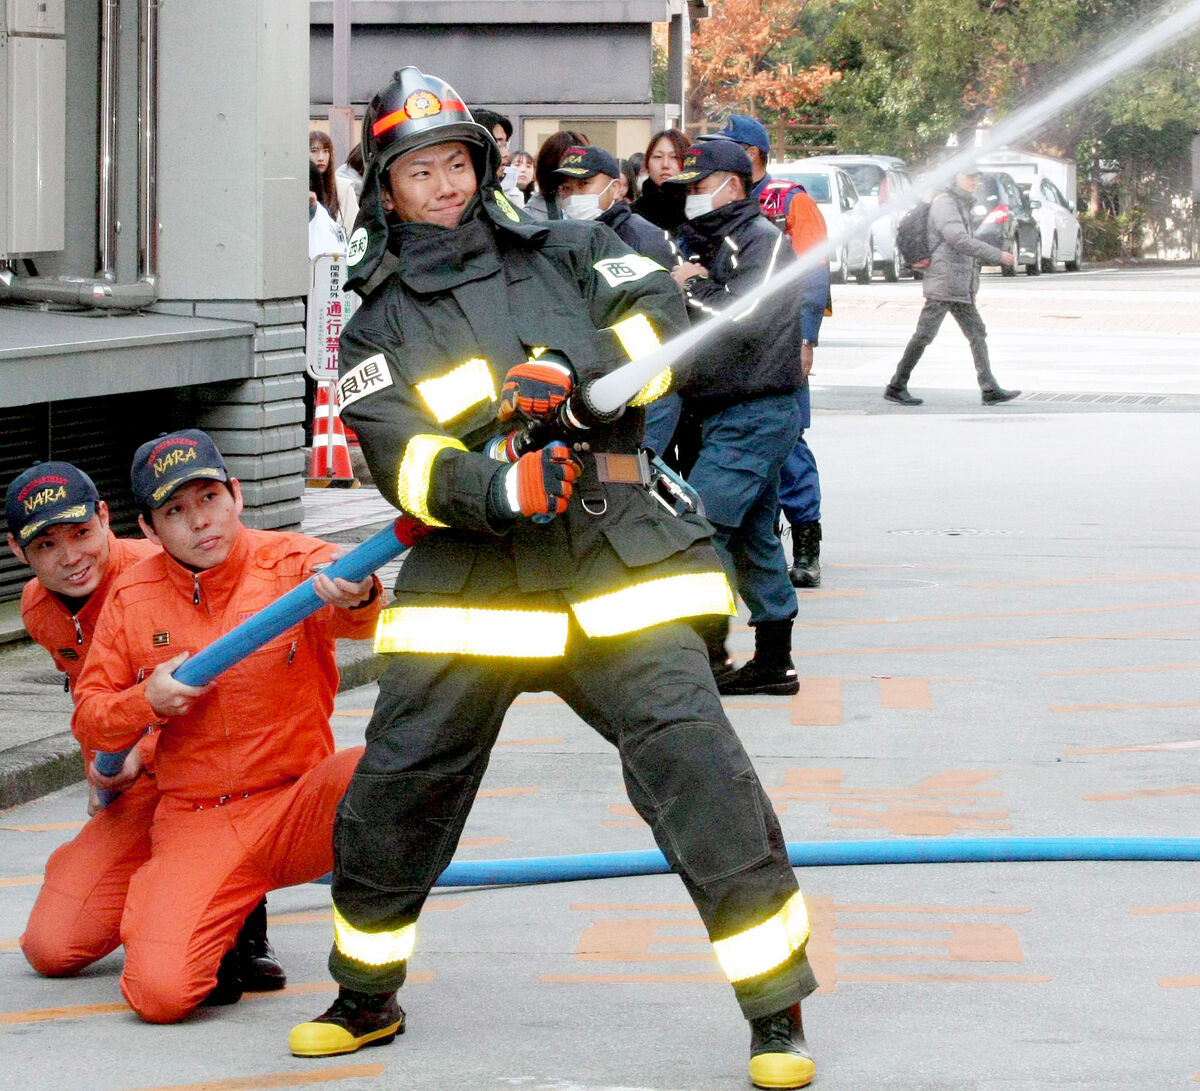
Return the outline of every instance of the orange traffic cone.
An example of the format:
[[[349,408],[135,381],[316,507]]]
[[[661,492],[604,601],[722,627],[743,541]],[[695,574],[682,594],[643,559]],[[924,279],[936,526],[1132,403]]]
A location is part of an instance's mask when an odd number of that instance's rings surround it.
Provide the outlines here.
[[[335,383],[317,382],[316,387],[310,467],[307,482],[308,486],[329,486],[357,488],[360,484],[353,474],[345,429],[338,411]]]

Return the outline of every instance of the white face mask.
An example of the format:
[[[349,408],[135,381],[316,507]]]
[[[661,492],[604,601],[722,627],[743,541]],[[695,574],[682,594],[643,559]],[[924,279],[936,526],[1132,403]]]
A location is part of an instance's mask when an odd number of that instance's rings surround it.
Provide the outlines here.
[[[728,178],[717,189],[709,193],[687,195],[685,199],[685,217],[690,220],[695,219],[714,211],[713,203],[714,199],[729,182],[732,178]]]
[[[600,199],[612,186],[617,180],[613,179],[603,190],[593,193],[575,194],[562,199],[562,210],[565,217],[572,220],[595,220],[603,213],[600,203]]]

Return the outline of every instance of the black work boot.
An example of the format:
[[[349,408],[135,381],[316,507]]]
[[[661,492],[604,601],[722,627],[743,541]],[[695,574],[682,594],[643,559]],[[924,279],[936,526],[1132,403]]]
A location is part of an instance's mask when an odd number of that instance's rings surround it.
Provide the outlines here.
[[[972,344],[972,354],[978,382],[981,392],[982,403],[986,405],[998,404],[1015,399],[1020,395],[1021,390],[1006,390],[999,385],[992,372],[985,342],[981,344]]]
[[[804,1039],[800,1003],[769,1015],[749,1020],[751,1028],[751,1055],[749,1065],[749,1075],[754,1086],[767,1089],[791,1089],[804,1087],[811,1082],[815,1073],[815,1066]]]
[[[718,680],[718,692],[723,695],[793,695],[798,692],[799,682],[791,657],[791,643],[792,619],[780,621],[765,621],[753,626],[755,631],[755,652],[753,658],[742,667]]]
[[[284,988],[286,984],[286,975],[267,938],[267,925],[266,902],[265,896],[246,919],[238,935],[235,946],[244,990],[248,992],[272,991]]]
[[[244,989],[240,971],[239,961],[236,946],[226,952],[218,966],[216,983],[204,999],[200,1002],[201,1006],[223,1006],[236,1003],[241,999]]]
[[[883,396],[885,400],[888,400],[897,404],[908,406],[915,406],[923,404],[923,399],[912,395],[908,391],[906,387],[902,386],[899,387],[889,384],[885,389]]]
[[[993,388],[981,391],[981,399],[983,404],[988,405],[998,404],[1010,401],[1016,398],[1021,394],[1021,390],[1007,390],[995,385]]]
[[[730,619],[726,616],[702,616],[691,620],[692,626],[705,643],[709,659],[710,668],[716,681],[720,683],[722,679],[732,674],[736,669],[726,649],[726,643],[730,628]]]
[[[805,523],[793,524],[791,530],[793,564],[789,571],[789,577],[792,585],[798,588],[814,588],[819,586],[821,580],[820,559],[821,525],[819,521]]]
[[[289,1034],[289,1048],[295,1056],[312,1057],[351,1053],[365,1046],[388,1044],[405,1029],[405,1014],[397,1001],[395,992],[379,994],[362,993],[341,987],[337,998],[323,1014],[313,1021],[297,1024]]]

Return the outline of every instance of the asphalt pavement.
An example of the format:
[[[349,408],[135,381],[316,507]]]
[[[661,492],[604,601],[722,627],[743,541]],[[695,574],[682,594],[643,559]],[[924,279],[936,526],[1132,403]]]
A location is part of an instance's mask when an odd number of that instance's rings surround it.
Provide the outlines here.
[[[927,405],[906,412],[878,397],[921,305],[916,284],[840,287],[818,351],[811,442],[822,469],[824,581],[802,596],[792,648],[803,686],[797,698],[728,699],[725,703],[793,842],[1011,837],[1192,837],[1200,820],[1200,553],[1196,269],[985,280],[981,302],[1000,379],[1026,392],[1010,406],[981,407],[961,334],[948,327],[913,378]],[[435,892],[427,907],[403,1001],[409,1031],[392,1045],[343,1058],[303,1062],[286,1052],[287,1029],[325,1008],[333,993],[324,966],[331,930],[328,888],[310,884],[270,895],[271,937],[292,981],[288,989],[162,1027],[141,1025],[119,999],[119,950],[73,981],[38,979],[15,946],[51,851],[84,822],[84,787],[77,783],[0,813],[0,1038],[7,1053],[0,1088],[118,1091],[332,1087],[549,1091],[729,1091],[746,1087],[747,1032],[681,885],[672,875]],[[797,872],[814,920],[810,951],[822,988],[804,1007],[820,1089],[1005,1089],[1193,1086],[1200,1078],[1197,864],[1072,862],[808,867]],[[527,694],[511,710],[458,854],[460,860],[610,852],[654,845],[627,802],[615,753],[551,694]],[[20,649],[0,656],[0,732],[19,719],[39,739],[61,733],[65,708],[46,661]],[[305,527],[349,540],[387,516],[367,489],[311,498]],[[333,723],[339,746],[359,743],[376,691],[368,684],[340,693]],[[1113,308],[1161,316],[1157,333],[1111,330]],[[1062,336],[1053,317],[1075,303],[1079,325]],[[747,657],[753,635],[740,624],[730,643]],[[1079,401],[1080,393],[1134,400]]]

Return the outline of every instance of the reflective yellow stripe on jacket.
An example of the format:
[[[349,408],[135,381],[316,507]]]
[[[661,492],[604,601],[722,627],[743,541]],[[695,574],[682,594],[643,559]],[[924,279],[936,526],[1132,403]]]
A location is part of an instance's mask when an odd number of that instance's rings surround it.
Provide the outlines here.
[[[412,437],[405,448],[398,474],[398,500],[405,511],[429,525],[439,527],[448,526],[431,515],[428,505],[428,497],[434,460],[444,449],[467,450],[464,444],[450,436],[422,434]]]
[[[643,314],[636,314],[614,324],[610,329],[616,335],[630,361],[639,359],[661,347],[661,342],[648,319]],[[667,367],[652,378],[631,400],[629,404],[635,406],[643,406],[661,397],[670,390],[673,377],[671,368]]]
[[[724,572],[701,572],[662,577],[645,581],[611,592],[573,603],[572,609],[580,626],[589,637],[603,637],[627,634],[669,621],[707,614],[735,615],[737,607]]]

